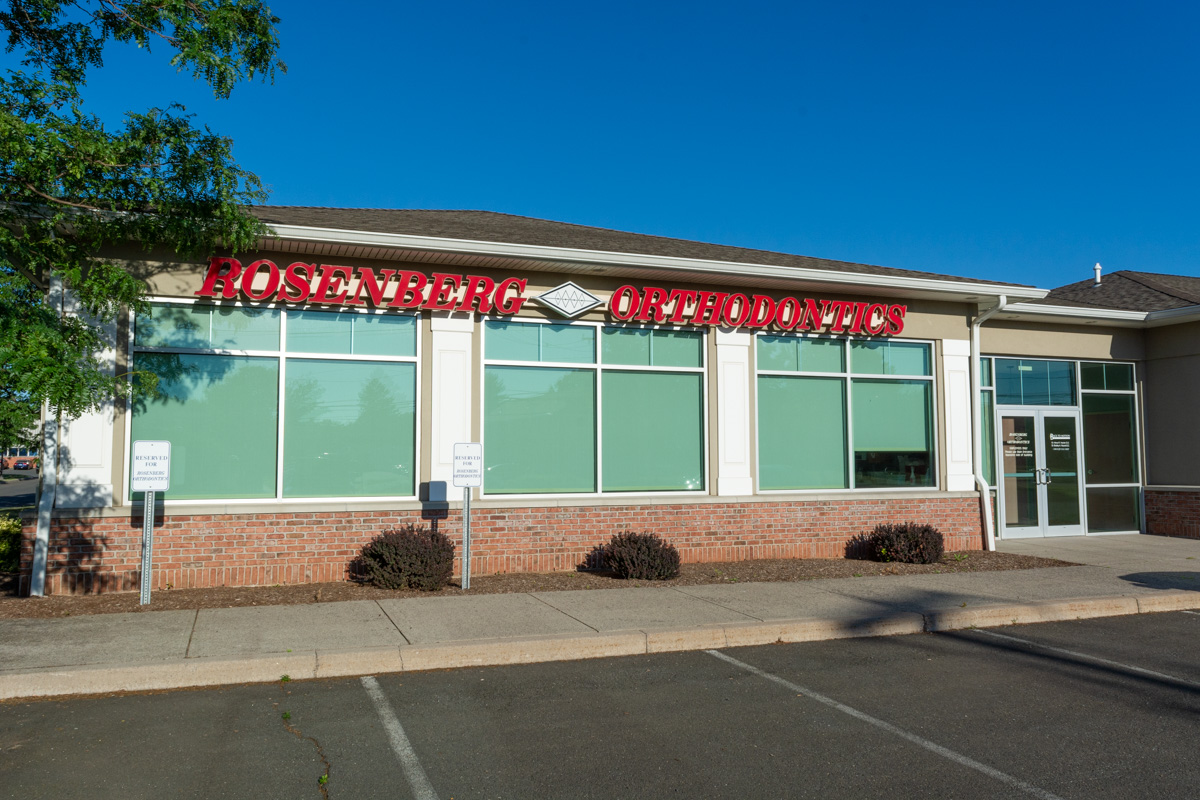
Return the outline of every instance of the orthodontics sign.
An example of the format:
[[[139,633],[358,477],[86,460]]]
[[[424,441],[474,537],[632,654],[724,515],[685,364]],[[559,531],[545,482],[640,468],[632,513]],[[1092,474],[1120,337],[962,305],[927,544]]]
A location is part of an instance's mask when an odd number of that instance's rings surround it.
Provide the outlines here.
[[[907,305],[791,297],[777,299],[764,295],[621,285],[605,302],[570,282],[533,298],[526,296],[527,280],[510,277],[498,282],[486,276],[342,266],[295,262],[284,267],[264,258],[245,265],[235,258],[212,257],[197,297],[292,304],[434,310],[515,316],[530,299],[570,318],[602,304],[612,318],[619,321],[757,328],[892,336],[903,331]],[[570,303],[563,303],[563,290],[569,287]]]

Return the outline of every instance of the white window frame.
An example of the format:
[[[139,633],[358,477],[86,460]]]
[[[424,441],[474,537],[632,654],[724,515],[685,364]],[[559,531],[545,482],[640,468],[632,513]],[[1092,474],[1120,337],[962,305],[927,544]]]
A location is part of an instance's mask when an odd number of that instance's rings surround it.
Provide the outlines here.
[[[245,356],[277,359],[279,367],[277,437],[277,453],[274,497],[218,499],[186,499],[164,500],[166,506],[188,505],[319,504],[365,502],[414,501],[418,497],[421,481],[421,358],[422,338],[420,312],[400,312],[384,309],[362,308],[334,308],[277,306],[243,301],[201,302],[197,299],[154,296],[146,301],[153,305],[185,306],[198,304],[218,308],[249,308],[280,311],[279,350],[219,349],[135,346],[136,314],[130,313],[127,341],[127,359],[131,366],[136,353],[168,353],[172,354]],[[286,365],[288,360],[409,363],[415,364],[414,409],[413,495],[379,495],[308,497],[283,497],[283,483]],[[290,352],[286,349],[288,311],[306,311],[326,313],[350,313],[413,317],[416,321],[415,356],[400,356],[353,355],[330,353]],[[129,460],[132,444],[132,408],[127,404],[125,416],[125,456],[121,480],[120,506],[133,505],[129,487]]]
[[[937,433],[940,429],[938,414],[937,356],[934,340],[920,339],[899,339],[843,335],[766,331],[755,331],[751,353],[754,360],[754,389],[755,492],[762,495],[803,494],[859,494],[867,492],[888,492],[927,493],[940,491],[940,447]],[[760,423],[758,381],[759,376],[834,378],[842,379],[846,388],[845,401],[846,426],[845,449],[848,488],[832,488],[762,489],[761,481]],[[931,486],[855,487],[855,478],[853,435],[853,382],[855,378],[872,380],[925,381],[930,383],[931,423],[931,474],[935,477]],[[779,370],[763,370],[759,368],[757,343],[760,336],[764,336],[813,340],[836,340],[844,342],[844,370],[840,372],[807,372]],[[928,345],[931,374],[926,376],[865,374],[851,372],[851,342],[881,342],[879,341]]]
[[[622,323],[596,321],[558,320],[541,317],[518,317],[481,315],[479,326],[481,355],[480,359],[479,386],[486,386],[486,369],[490,366],[540,367],[565,369],[590,369],[596,373],[596,418],[594,430],[596,455],[596,492],[514,493],[487,493],[486,472],[480,489],[481,497],[489,499],[541,499],[635,497],[704,496],[711,493],[711,480],[709,458],[709,387],[708,330],[704,327]],[[702,402],[701,406],[703,485],[700,489],[683,490],[603,492],[603,432],[602,379],[605,370],[628,372],[633,371],[668,373],[700,374],[702,379]],[[594,359],[591,363],[500,360],[490,360],[486,354],[486,322],[526,323],[589,327],[596,329]],[[694,332],[701,334],[701,367],[668,367],[602,364],[602,331],[606,328],[641,330]],[[487,444],[486,425],[486,393],[481,389],[479,396],[479,417],[477,422],[486,455]]]

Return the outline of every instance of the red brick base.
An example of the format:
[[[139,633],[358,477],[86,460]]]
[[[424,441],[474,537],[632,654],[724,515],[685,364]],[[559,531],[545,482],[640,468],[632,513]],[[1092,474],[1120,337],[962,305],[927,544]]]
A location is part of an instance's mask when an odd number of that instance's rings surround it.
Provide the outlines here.
[[[591,549],[621,530],[652,530],[677,546],[685,563],[777,558],[842,558],[847,541],[883,522],[919,521],[936,525],[945,534],[947,551],[983,548],[979,501],[970,497],[877,500],[798,501],[653,505],[503,508],[475,507],[472,511],[472,574],[572,570],[582,563]],[[350,576],[350,565],[361,546],[385,528],[410,522],[435,526],[461,546],[461,514],[459,510],[166,516],[155,527],[153,589],[286,584],[342,580]],[[57,518],[52,526],[46,592],[59,594],[138,590],[142,519],[138,517]],[[25,528],[22,587],[27,592],[33,528]]]
[[[1146,530],[1151,534],[1173,536],[1200,539],[1200,491],[1169,491],[1147,490],[1145,496]]]

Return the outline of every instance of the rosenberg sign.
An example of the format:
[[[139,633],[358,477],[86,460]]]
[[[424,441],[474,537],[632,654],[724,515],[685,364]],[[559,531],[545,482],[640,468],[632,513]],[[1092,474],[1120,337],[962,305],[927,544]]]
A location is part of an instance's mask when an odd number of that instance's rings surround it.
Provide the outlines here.
[[[284,268],[264,258],[245,265],[232,257],[211,258],[204,281],[196,296],[229,300],[239,297],[257,302],[407,309],[419,309],[504,315],[517,315],[527,301],[525,279],[509,278],[497,282],[488,277],[445,273],[426,274],[418,271],[313,264],[296,261]],[[793,297],[777,299],[764,295],[623,285],[613,292],[605,306],[613,320],[689,325],[761,328],[890,336],[903,332],[907,305]],[[557,304],[543,303],[561,313],[566,313]]]

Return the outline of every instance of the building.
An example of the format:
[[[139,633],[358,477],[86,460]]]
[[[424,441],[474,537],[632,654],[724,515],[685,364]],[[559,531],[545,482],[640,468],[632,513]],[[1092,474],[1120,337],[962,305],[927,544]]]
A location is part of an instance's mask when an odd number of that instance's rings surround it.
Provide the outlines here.
[[[472,499],[472,572],[568,570],[619,529],[652,530],[675,542],[686,561],[841,556],[849,539],[881,522],[920,521],[938,525],[951,549],[982,549],[999,537],[1145,532],[1200,536],[1200,469],[1191,458],[1200,435],[1192,410],[1200,378],[1200,279],[1121,272],[1053,290],[633,234],[487,212],[262,207],[254,210],[278,233],[255,252],[194,263],[166,254],[129,256],[129,266],[149,282],[154,309],[112,327],[114,370],[152,369],[162,376],[162,394],[71,421],[58,431],[47,592],[123,590],[138,586],[142,498],[129,490],[129,446],[136,440],[171,441],[171,479],[155,540],[154,586],[254,585],[342,579],[361,544],[386,527],[416,521],[459,537],[462,490],[449,486],[454,443],[483,442],[485,480]]]

